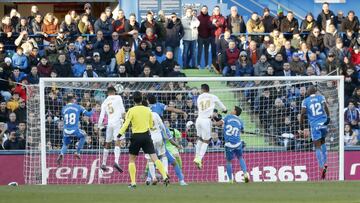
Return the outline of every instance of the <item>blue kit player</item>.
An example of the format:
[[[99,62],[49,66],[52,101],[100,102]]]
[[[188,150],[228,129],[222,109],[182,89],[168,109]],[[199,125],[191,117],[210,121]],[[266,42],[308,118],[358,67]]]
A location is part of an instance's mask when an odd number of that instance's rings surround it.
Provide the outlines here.
[[[75,103],[75,100],[73,96],[69,95],[67,97],[67,102],[66,106],[64,106],[62,110],[62,114],[64,122],[63,137],[63,145],[61,149],[61,151],[57,159],[57,164],[60,165],[67,150],[68,146],[71,142],[71,137],[75,137],[80,140],[79,141],[75,155],[74,153],[75,158],[80,159],[80,152],[84,145],[85,141],[86,134],[85,131],[81,130],[79,127],[79,123],[81,116],[81,115],[90,116],[94,113],[92,111],[88,111],[83,107],[82,106]]]
[[[232,160],[236,157],[238,160],[244,175],[244,179],[245,183],[249,183],[249,176],[246,165],[245,161],[242,155],[243,153],[243,143],[241,140],[241,134],[244,130],[244,125],[242,121],[241,121],[239,117],[242,111],[241,107],[235,106],[233,110],[227,115],[226,115],[224,119],[214,123],[214,125],[219,125],[217,126],[223,125],[223,132],[225,143],[225,154],[227,163],[226,166],[227,174],[229,178],[229,182],[232,183],[234,182],[232,165]]]
[[[308,86],[308,97],[303,100],[302,105],[300,121],[301,130],[305,129],[304,128],[304,123],[305,115],[307,115],[308,121],[310,128],[311,137],[316,149],[316,156],[319,166],[322,170],[321,174],[321,178],[325,180],[327,169],[327,151],[325,142],[325,138],[327,133],[327,126],[330,121],[330,116],[328,107],[324,96],[316,94],[317,90],[315,86]]]
[[[150,106],[151,111],[156,113],[162,118],[165,111],[168,111],[184,115],[184,117],[188,117],[187,116],[186,112],[183,111],[179,109],[172,107],[170,107],[162,103],[158,102],[155,95],[153,94],[148,94],[147,98],[149,103],[149,108]]]

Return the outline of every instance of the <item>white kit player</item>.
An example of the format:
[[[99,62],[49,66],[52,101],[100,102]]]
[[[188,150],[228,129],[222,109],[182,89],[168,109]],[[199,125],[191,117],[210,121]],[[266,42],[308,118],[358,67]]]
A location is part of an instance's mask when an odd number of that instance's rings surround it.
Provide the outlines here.
[[[104,101],[101,106],[101,111],[98,123],[98,126],[100,130],[104,128],[103,121],[106,112],[108,119],[108,124],[106,130],[106,137],[104,149],[103,154],[103,159],[102,164],[100,168],[104,171],[107,171],[106,163],[110,148],[113,140],[115,141],[114,155],[115,155],[114,166],[121,174],[123,171],[119,164],[120,151],[120,147],[125,140],[118,140],[117,136],[123,123],[123,119],[125,112],[125,110],[122,98],[120,95],[116,95],[116,91],[114,87],[110,86],[107,90],[108,97]]]
[[[202,169],[202,160],[206,152],[209,143],[211,138],[211,134],[212,124],[211,117],[213,113],[216,104],[221,108],[224,113],[227,112],[226,108],[222,102],[220,101],[218,97],[214,95],[209,93],[209,86],[206,84],[201,84],[201,93],[197,100],[198,116],[196,120],[196,124],[197,136],[199,137],[197,141],[195,151],[196,149],[196,155],[194,161],[198,169]]]

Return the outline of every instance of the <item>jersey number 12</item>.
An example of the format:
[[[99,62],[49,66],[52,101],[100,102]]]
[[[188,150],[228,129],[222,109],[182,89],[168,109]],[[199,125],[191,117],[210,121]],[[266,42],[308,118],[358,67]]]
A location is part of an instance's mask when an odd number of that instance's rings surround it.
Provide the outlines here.
[[[312,113],[313,116],[317,116],[322,114],[321,107],[322,107],[320,103],[314,103],[310,105],[310,106]]]

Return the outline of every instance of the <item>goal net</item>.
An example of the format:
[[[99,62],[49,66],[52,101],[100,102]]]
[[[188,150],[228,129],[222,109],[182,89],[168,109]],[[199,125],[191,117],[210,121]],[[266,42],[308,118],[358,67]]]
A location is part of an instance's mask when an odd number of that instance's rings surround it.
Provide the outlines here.
[[[105,131],[100,132],[97,125],[100,112],[100,107],[106,96],[107,87],[114,86],[123,99],[126,111],[133,105],[131,94],[135,91],[141,91],[143,95],[154,94],[159,102],[187,113],[186,115],[166,110],[162,118],[183,148],[179,150],[182,170],[187,182],[228,182],[224,152],[224,140],[221,127],[212,127],[210,144],[203,160],[203,170],[198,170],[193,163],[195,152],[196,135],[195,122],[197,115],[196,100],[200,93],[200,85],[206,82],[210,87],[210,93],[217,95],[230,111],[236,105],[241,107],[243,111],[240,117],[246,127],[240,138],[245,142],[244,155],[251,181],[255,182],[278,181],[319,181],[321,170],[318,165],[308,125],[303,132],[299,133],[300,126],[299,121],[302,100],[306,97],[306,90],[309,85],[316,85],[319,94],[324,95],[329,106],[331,119],[326,139],[326,144],[328,151],[328,171],[326,180],[343,180],[343,118],[342,114],[343,110],[343,84],[342,77],[333,76],[305,77],[230,78],[104,78],[100,79],[94,78],[51,78],[41,79],[39,86],[31,87],[28,103],[28,120],[29,124],[24,172],[27,184],[98,184],[129,183],[128,166],[128,147],[122,148],[119,162],[125,173],[119,173],[113,166],[114,160],[113,145],[106,163],[109,170],[105,172],[100,169],[105,139]],[[68,95],[74,96],[78,103],[88,109],[93,108],[94,114],[90,117],[83,115],[79,127],[87,133],[85,144],[81,152],[81,160],[77,159],[73,156],[79,141],[76,138],[72,139],[61,165],[56,162],[62,143],[64,119],[61,114],[61,110]],[[141,152],[136,162],[138,183],[145,182],[147,161]],[[234,181],[243,182],[243,174],[237,161],[233,161]],[[214,119],[220,119],[225,116],[220,109],[212,114]],[[172,182],[178,181],[170,164],[168,171]],[[130,130],[126,134],[127,147],[129,144]]]

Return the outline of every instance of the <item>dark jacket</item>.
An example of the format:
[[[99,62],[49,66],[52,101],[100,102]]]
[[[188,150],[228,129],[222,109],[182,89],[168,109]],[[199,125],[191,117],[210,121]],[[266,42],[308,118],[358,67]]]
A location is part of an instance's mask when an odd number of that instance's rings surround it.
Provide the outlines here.
[[[306,41],[306,43],[309,49],[316,49],[320,51],[321,52],[325,51],[324,50],[324,36],[320,34],[318,35],[320,36],[316,37],[311,33],[308,37]]]
[[[167,20],[165,25],[166,31],[165,47],[169,46],[174,48],[180,46],[180,41],[184,35],[184,29],[182,25],[181,20],[178,18],[175,23],[171,20]]]
[[[274,23],[274,18],[275,20],[274,16],[270,15],[267,16],[262,19],[263,24],[265,28],[265,33],[269,33],[273,31],[275,29],[276,25]]]
[[[151,63],[149,60],[147,63],[146,61],[146,65],[150,67],[151,72],[153,75],[162,76],[163,76],[163,72],[161,64],[157,61],[155,63]]]
[[[56,69],[57,75],[57,77],[72,77],[73,75],[71,64],[67,62],[63,63],[65,64],[56,63],[53,67],[55,71]]]
[[[168,59],[166,58],[161,64],[164,75],[166,75],[172,71],[173,71],[173,69],[175,66],[177,62],[173,59]]]
[[[335,20],[336,21],[334,13],[330,10],[328,14],[325,14],[322,10],[321,12],[318,16],[317,19],[317,23],[319,28],[322,30],[326,31],[326,22],[329,18],[331,20],[331,24],[335,24],[336,26],[336,24]]]
[[[96,32],[97,34],[97,31],[101,30],[103,32],[104,36],[109,36],[111,35],[113,31],[113,27],[111,23],[108,21],[104,21],[104,23],[101,19],[97,19],[94,25],[95,34]]]
[[[359,21],[357,17],[355,16],[353,20],[354,21],[350,21],[347,17],[342,23],[341,26],[341,30],[344,32],[349,29],[355,31],[353,32],[358,32],[359,30]]]
[[[136,61],[135,64],[131,64],[128,60],[124,65],[125,65],[126,73],[130,74],[129,75],[129,76],[134,77],[138,77],[138,75],[140,75],[142,71],[142,68],[140,64]]]
[[[62,22],[60,26],[60,30],[61,28],[64,32],[64,33],[69,35],[74,38],[74,36],[78,35],[79,31],[78,33],[78,28],[76,24],[74,23],[72,23],[69,25],[64,22]]]
[[[281,23],[280,30],[282,32],[291,32],[289,33],[297,32],[299,30],[299,26],[298,21],[296,18],[293,18],[292,21],[290,21],[286,18],[284,18]],[[292,30],[290,29],[295,28]]]
[[[234,18],[233,19],[231,15],[228,15],[226,19],[226,22],[227,30],[230,30],[231,33],[246,33],[246,25],[242,16],[240,15],[238,15]]]
[[[153,33],[157,35],[159,35],[159,34],[161,30],[160,31],[160,26],[158,24],[155,19],[154,19],[151,24],[150,22],[146,20],[142,22],[140,28],[139,32],[142,34],[145,34],[146,33],[146,29],[148,28],[152,28],[153,29]]]
[[[211,27],[210,16],[208,14],[204,15],[203,13],[199,13],[201,14],[197,17],[200,22],[200,24],[198,28],[199,37],[204,38],[209,38],[211,34]]]
[[[107,76],[107,72],[106,63],[101,60],[99,62],[95,62],[95,60],[92,64],[93,71],[95,71],[99,77],[105,77]]]

